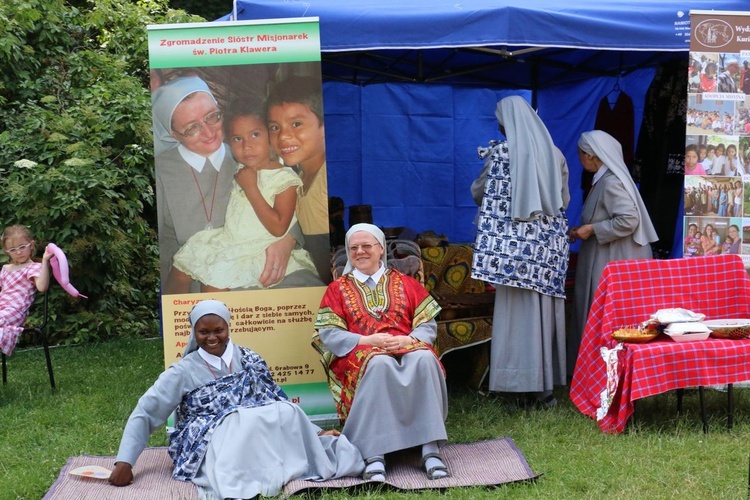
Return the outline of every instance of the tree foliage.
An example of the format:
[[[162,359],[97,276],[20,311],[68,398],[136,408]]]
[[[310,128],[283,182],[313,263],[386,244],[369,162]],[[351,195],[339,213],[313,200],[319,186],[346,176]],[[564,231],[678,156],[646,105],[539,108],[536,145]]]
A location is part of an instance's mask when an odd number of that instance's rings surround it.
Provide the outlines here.
[[[216,20],[232,12],[232,2],[225,0],[170,0],[169,3],[172,8],[181,9],[200,16],[208,20]]]
[[[90,299],[71,299],[58,287],[52,287],[53,313],[51,332],[55,341],[74,342],[103,338],[123,332],[156,333],[158,313],[158,251],[156,234],[147,37],[147,25],[204,20],[181,11],[169,10],[167,0],[78,0],[20,0],[0,3],[0,193],[0,225],[24,224],[35,233],[40,249],[51,240],[67,252],[71,266],[71,282]]]

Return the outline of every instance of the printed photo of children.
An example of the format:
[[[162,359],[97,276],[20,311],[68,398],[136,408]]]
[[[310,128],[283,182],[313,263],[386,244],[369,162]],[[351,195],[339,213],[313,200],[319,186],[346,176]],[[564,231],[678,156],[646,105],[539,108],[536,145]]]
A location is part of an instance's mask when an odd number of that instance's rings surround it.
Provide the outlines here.
[[[710,255],[733,254],[741,254],[742,234],[739,229],[742,225],[742,218],[685,217],[685,223],[683,245],[683,257],[694,257]]]
[[[321,286],[330,281],[330,254],[321,77],[318,63],[276,63],[242,66],[160,69],[152,72],[152,100],[162,294],[261,289],[272,287]]]

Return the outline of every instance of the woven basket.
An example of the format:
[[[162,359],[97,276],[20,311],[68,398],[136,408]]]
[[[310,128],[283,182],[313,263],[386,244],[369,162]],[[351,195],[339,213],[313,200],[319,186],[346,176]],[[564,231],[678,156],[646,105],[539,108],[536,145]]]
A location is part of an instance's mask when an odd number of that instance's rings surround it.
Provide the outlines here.
[[[657,337],[659,333],[657,330],[641,330],[636,327],[620,328],[611,334],[612,338],[620,342],[633,343],[646,343]]]
[[[743,339],[750,336],[750,325],[745,325],[741,326],[730,326],[718,327],[714,326],[709,328],[712,330],[710,337],[725,339]]]

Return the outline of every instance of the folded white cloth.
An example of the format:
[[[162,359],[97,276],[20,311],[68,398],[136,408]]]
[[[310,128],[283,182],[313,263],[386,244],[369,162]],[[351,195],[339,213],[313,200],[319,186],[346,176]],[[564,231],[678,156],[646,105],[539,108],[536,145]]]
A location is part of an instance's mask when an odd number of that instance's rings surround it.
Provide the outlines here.
[[[705,315],[681,308],[671,308],[667,309],[662,309],[651,315],[651,319],[655,319],[661,324],[670,324],[680,322],[698,322],[705,319]]]
[[[596,420],[600,422],[608,413],[616,392],[618,385],[618,352],[622,350],[624,346],[621,342],[611,349],[604,347],[600,348],[600,354],[605,363],[607,375],[607,382],[605,388],[600,394],[600,406],[596,411]]]

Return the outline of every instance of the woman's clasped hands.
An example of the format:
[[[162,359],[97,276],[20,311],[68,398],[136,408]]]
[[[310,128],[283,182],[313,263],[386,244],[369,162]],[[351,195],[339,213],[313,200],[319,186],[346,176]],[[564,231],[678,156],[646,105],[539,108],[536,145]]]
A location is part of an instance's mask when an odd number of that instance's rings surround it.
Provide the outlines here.
[[[393,335],[386,333],[377,333],[372,335],[362,336],[359,343],[363,345],[369,345],[383,349],[388,352],[397,351],[410,345],[414,342],[414,338],[408,335]]]

